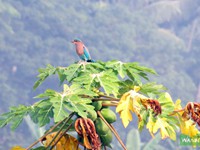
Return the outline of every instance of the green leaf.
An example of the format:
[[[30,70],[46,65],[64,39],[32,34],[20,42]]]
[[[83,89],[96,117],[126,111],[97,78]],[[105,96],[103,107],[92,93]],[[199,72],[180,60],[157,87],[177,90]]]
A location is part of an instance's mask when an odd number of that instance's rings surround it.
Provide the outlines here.
[[[63,88],[63,92],[57,92],[53,90],[47,89],[44,93],[37,96],[35,97],[38,98],[47,98],[40,102],[35,104],[35,111],[32,111],[32,115],[31,116],[32,120],[36,123],[39,123],[41,127],[42,126],[48,123],[49,123],[51,117],[52,118],[53,117],[55,122],[57,122],[64,119],[65,118],[69,115],[69,112],[77,112],[81,117],[85,117],[85,119],[87,115],[86,110],[90,109],[94,109],[94,107],[89,103],[93,102],[90,100],[95,96],[97,96],[97,94],[91,91],[81,87],[74,84],[73,85],[69,87],[68,85],[64,84]]]
[[[160,131],[160,132],[162,139],[168,138],[168,137],[172,139],[172,140],[176,140],[176,133],[174,128],[175,127],[171,125],[170,119],[159,116],[158,115],[155,119],[152,114],[150,114],[149,119],[149,120],[146,126],[149,131],[152,135],[156,133],[159,129]]]
[[[22,105],[17,106],[19,107],[10,107],[10,112],[2,114],[0,117],[0,127],[3,127],[8,124],[11,124],[11,129],[13,130],[17,128],[20,124],[25,116],[31,111],[31,107]]]
[[[122,95],[126,92],[134,89],[134,87],[136,84],[136,83],[129,79],[128,79],[124,81],[120,81],[119,84],[120,87],[119,90],[120,95]]]
[[[66,77],[67,81],[70,82],[76,77],[77,77],[80,70],[81,64],[73,64],[68,67],[66,69],[63,73]]]
[[[81,62],[83,63],[73,64],[67,67],[58,67],[58,73],[60,81],[60,83],[63,83],[65,79],[69,82],[71,82],[76,78],[82,77],[82,75],[86,75],[82,73],[90,74],[97,73],[98,73],[104,70],[105,69],[102,62],[101,64],[99,63],[93,63]]]
[[[36,148],[30,149],[33,150],[47,150],[47,148],[43,146],[41,146]]]
[[[72,110],[78,113],[78,115],[84,118],[88,117],[87,116],[87,110],[94,109],[94,107],[93,106],[89,104],[89,103],[93,102],[89,99],[87,99],[76,96],[69,96],[71,97],[66,97],[67,105],[68,107],[67,108]]]
[[[81,95],[83,95],[91,97],[98,96],[96,93],[91,90],[86,88],[80,87],[81,86],[77,84],[73,84],[70,86],[70,90],[74,92],[73,93],[80,96]]]
[[[139,131],[142,131],[145,125],[147,124],[149,115],[149,111],[145,110],[147,109],[142,109],[140,112],[140,113],[142,120],[138,122],[138,127]]]
[[[94,74],[85,73],[78,77],[73,81],[77,84],[79,83],[87,89],[91,89],[93,86],[94,85],[100,85],[104,90],[107,95],[111,94],[116,95],[118,93],[119,81],[119,80],[116,75],[112,70],[107,70],[109,71],[104,71],[100,73]]]
[[[154,74],[156,74],[156,72],[152,69],[142,66],[139,66],[137,62],[136,64],[135,62],[133,63],[128,63],[124,64],[124,66],[126,70],[126,72],[128,76],[131,80],[135,81],[139,84],[141,84],[142,83],[141,78],[143,78],[147,80],[148,80],[147,73]]]
[[[17,128],[21,123],[23,121],[24,115],[17,115],[17,116],[13,118],[12,122],[13,122],[11,126],[11,130],[13,130]]]
[[[42,99],[54,96],[56,93],[56,91],[49,89],[48,88],[45,92],[34,97],[35,98],[44,98]]]
[[[106,67],[109,69],[112,69],[116,71],[116,73],[117,71],[121,78],[124,78],[126,74],[124,66],[125,63],[122,62],[117,60],[111,60],[113,61],[109,61],[106,63]]]
[[[37,77],[38,78],[39,78],[35,83],[33,87],[35,89],[40,85],[42,84],[45,79],[49,76],[53,74],[55,74],[55,73],[57,69],[49,64],[48,64],[46,68],[42,68],[37,71],[40,73]]]
[[[49,123],[51,118],[53,118],[53,106],[49,99],[44,99],[46,100],[41,100],[32,110],[30,113],[30,116],[33,122],[38,124],[41,127]]]
[[[82,73],[81,76],[77,77],[74,81],[74,83],[78,84],[80,88],[80,85],[85,87],[87,89],[91,89],[91,86],[92,88],[94,83],[95,85],[95,80],[94,79],[96,78],[96,74],[84,73]]]
[[[138,84],[141,85],[142,83],[141,79],[138,72],[135,70],[136,71],[132,72],[134,70],[130,71],[132,70],[128,70],[127,73],[128,77],[133,81],[134,81]],[[136,72],[138,73],[135,73]]]
[[[173,113],[174,107],[174,102],[172,100],[171,95],[170,97],[169,93],[165,92],[166,93],[161,94],[159,98],[158,99],[159,102],[161,106],[162,110],[162,114],[160,115],[164,116],[168,116],[172,111]]]
[[[59,78],[60,82],[60,86],[66,79],[66,75],[64,74],[65,68],[63,67],[58,67],[57,71]]]
[[[64,119],[65,118],[69,115],[67,112],[65,104],[65,100],[63,96],[59,95],[59,96],[54,97],[50,99],[50,101],[52,104],[54,108],[53,110],[54,114],[54,120],[55,122],[59,122],[59,121]]]
[[[149,96],[161,94],[165,89],[166,91],[166,89],[163,85],[159,85],[154,82],[149,82],[147,83],[142,85],[140,91],[140,92]],[[152,96],[151,98],[153,98]]]
[[[85,66],[85,70],[81,70],[84,72],[88,72],[94,74],[95,73],[99,73],[105,70],[105,63],[98,61],[100,62],[91,63],[87,63]]]
[[[119,81],[120,81],[117,77],[115,73],[111,70],[107,70],[109,71],[105,71],[97,75],[96,76],[97,81],[96,79],[96,81],[100,83],[101,86],[104,90],[107,95],[112,94],[116,96],[118,93]]]

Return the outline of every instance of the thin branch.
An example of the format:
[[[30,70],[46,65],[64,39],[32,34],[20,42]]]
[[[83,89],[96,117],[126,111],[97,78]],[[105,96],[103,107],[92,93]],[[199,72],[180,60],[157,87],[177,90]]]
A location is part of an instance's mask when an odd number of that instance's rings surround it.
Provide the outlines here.
[[[115,104],[119,104],[119,102],[117,101],[111,101],[111,103]]]
[[[99,116],[105,123],[110,129],[114,134],[119,142],[123,148],[125,150],[127,150],[126,146],[125,146],[120,137],[118,134],[109,123],[105,120],[100,111],[97,111],[97,113]]]
[[[102,104],[102,106],[112,106],[117,107],[117,104],[111,104],[113,103],[109,104]]]
[[[185,110],[185,108],[179,110],[175,110],[170,114],[168,115],[171,116],[172,116],[177,113]]]
[[[114,99],[110,98],[111,99],[105,98],[94,98],[91,100],[98,101],[118,101],[116,102],[120,101],[120,99],[112,98]]]
[[[120,138],[120,137],[118,133],[115,129],[113,125],[110,124],[111,127],[115,132],[119,138]],[[122,143],[123,143],[121,139],[120,139]],[[125,145],[124,146],[126,149]]]
[[[74,113],[75,112],[72,112],[65,121],[64,123],[57,132],[56,134],[51,141],[47,146],[48,148],[50,146],[60,133],[70,119],[73,117]]]
[[[35,145],[39,142],[40,142],[51,132],[62,123],[67,119],[69,118],[67,116],[66,118],[59,122],[54,126],[47,132],[41,137],[36,141],[33,143],[27,148],[25,149],[28,150],[29,150]],[[70,115],[71,115],[71,114],[70,113]]]
[[[119,101],[120,99],[110,96],[104,95],[98,95],[100,96],[108,98],[114,100]]]

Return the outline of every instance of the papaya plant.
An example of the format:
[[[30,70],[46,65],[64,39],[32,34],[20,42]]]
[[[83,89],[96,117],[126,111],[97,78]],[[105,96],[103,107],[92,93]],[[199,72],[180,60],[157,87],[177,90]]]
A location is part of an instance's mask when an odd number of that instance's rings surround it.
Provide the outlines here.
[[[10,111],[0,116],[0,127],[10,124],[13,130],[19,126],[25,116],[30,116],[33,122],[41,127],[46,125],[50,125],[49,129],[45,132],[43,136],[26,148],[26,150],[39,150],[48,149],[61,150],[80,149],[84,146],[84,149],[100,150],[110,146],[114,135],[124,150],[127,149],[116,130],[112,124],[116,121],[116,113],[118,113],[125,128],[128,126],[134,113],[138,118],[138,128],[141,132],[144,128],[148,129],[152,137],[160,130],[161,139],[169,138],[175,141],[177,132],[193,137],[200,134],[196,126],[200,126],[200,103],[190,102],[182,109],[181,100],[173,101],[163,85],[159,85],[154,82],[150,82],[149,75],[156,75],[156,72],[150,68],[142,66],[136,62],[123,62],[116,60],[106,62],[98,61],[94,63],[84,62],[80,62],[72,64],[66,67],[55,67],[49,64],[46,68],[39,69],[38,79],[33,86],[34,89],[38,88],[48,77],[57,74],[61,85],[63,85],[63,91],[57,91],[48,89],[35,97],[38,101],[33,104],[28,106],[22,105],[15,107],[10,107]],[[17,145],[13,150],[18,149],[24,149]],[[115,112],[110,108],[115,107]],[[73,135],[72,132],[76,132],[76,136]],[[38,145],[39,141],[43,146]]]

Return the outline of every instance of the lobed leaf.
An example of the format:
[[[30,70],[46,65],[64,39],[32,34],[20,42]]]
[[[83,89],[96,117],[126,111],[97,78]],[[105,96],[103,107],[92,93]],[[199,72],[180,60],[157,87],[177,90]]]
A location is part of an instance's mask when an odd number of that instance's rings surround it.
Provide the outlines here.
[[[165,92],[166,93],[162,93],[158,99],[159,102],[162,108],[162,116],[168,116],[172,111],[173,113],[174,107],[174,103],[169,93]]]
[[[25,116],[31,111],[31,107],[29,106],[20,105],[17,107],[10,107],[10,112],[2,114],[0,117],[0,126],[1,128],[8,124],[11,124],[11,129],[13,130],[17,128],[22,121],[24,117]]]
[[[160,132],[162,139],[168,138],[168,137],[172,139],[172,140],[176,140],[176,133],[173,127],[173,126],[170,125],[170,120],[166,119],[168,118],[163,118],[159,116],[155,119],[152,114],[150,114],[149,119],[149,120],[146,126],[149,131],[150,132],[152,136],[159,130],[160,130]]]
[[[148,99],[148,98],[136,92],[138,91],[137,87],[135,87],[135,89],[125,93],[121,98],[119,104],[117,105],[116,112],[118,112],[120,115],[121,120],[122,118],[122,122],[125,128],[126,127],[127,127],[130,121],[132,121],[132,116],[131,112],[135,113],[138,117],[139,121],[141,121],[142,117],[141,119],[140,111],[142,106],[143,108],[142,104],[139,103],[140,99]]]
[[[156,74],[156,72],[152,69],[142,66],[141,66],[137,63],[126,63],[119,61],[115,60],[111,60],[113,61],[103,62],[99,61],[95,63],[80,62],[75,64],[73,64],[67,67],[58,67],[56,68],[50,65],[46,66],[48,67],[39,69],[39,75],[36,77],[40,78],[35,82],[34,86],[34,90],[35,89],[48,77],[53,74],[57,73],[59,77],[61,85],[65,80],[69,82],[74,82],[74,79],[76,79],[75,82],[81,84],[82,82],[86,82],[85,84],[89,86],[93,82],[94,76],[92,75],[97,74],[101,74],[102,72],[106,72],[110,70],[113,72],[114,77],[118,78],[119,77],[123,78],[128,77],[133,81],[137,82],[138,84],[142,84],[141,78],[148,80],[147,73]],[[86,81],[90,80],[89,81],[89,82]]]
[[[53,119],[53,106],[49,99],[45,99],[43,100],[42,100],[34,106],[31,112],[30,111],[30,116],[33,122],[38,124],[41,127],[49,123],[51,119],[52,117]]]
[[[142,84],[141,87],[140,92],[144,94],[150,96],[148,97],[154,98],[158,95],[162,93],[162,92],[166,90],[166,87],[162,86],[164,85],[159,84],[159,85],[154,82],[149,82],[145,84]]]
[[[57,69],[49,64],[48,64],[46,68],[42,68],[38,70],[39,74],[37,77],[38,78],[39,78],[35,83],[33,87],[35,89],[40,85],[41,85],[44,80],[49,76],[53,74],[55,74],[55,73]]]
[[[122,62],[117,60],[111,60],[113,61],[108,61],[105,66],[106,68],[111,69],[112,69],[118,73],[121,78],[124,78],[126,75],[126,71],[124,65],[125,63]]]
[[[94,96],[98,96],[93,92],[89,90],[82,88],[81,87],[74,84],[73,85],[69,87],[68,85],[64,84],[63,88],[63,92],[57,92],[53,90],[47,89],[43,94],[39,94],[36,98],[45,98],[38,103],[36,104],[35,109],[37,111],[32,111],[31,116],[31,117],[35,123],[39,123],[42,126],[48,123],[49,123],[51,117],[52,118],[53,117],[55,122],[57,122],[64,119],[65,118],[69,115],[69,112],[76,112],[82,117],[86,118],[87,114],[86,110],[89,109],[94,109],[94,107],[90,105],[92,97]],[[43,119],[43,120],[40,119],[44,118]]]
[[[80,148],[78,148],[79,144],[78,140],[72,136],[68,134],[65,134],[65,135],[61,137],[62,133],[61,131],[59,134],[55,139],[54,138],[56,136],[57,132],[52,132],[54,133],[49,134],[46,136],[44,141],[43,142],[45,143],[43,143],[45,147],[45,149],[49,149],[47,147],[51,142],[54,139],[54,140],[55,141],[57,141],[59,139],[58,143],[56,144],[54,149],[61,150],[72,150],[77,149],[75,150],[80,150]],[[51,146],[55,143],[56,142],[54,142],[53,142]]]

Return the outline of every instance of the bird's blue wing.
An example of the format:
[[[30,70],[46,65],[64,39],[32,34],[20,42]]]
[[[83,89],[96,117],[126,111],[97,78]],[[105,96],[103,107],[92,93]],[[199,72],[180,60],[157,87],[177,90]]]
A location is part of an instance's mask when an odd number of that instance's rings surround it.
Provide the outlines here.
[[[84,46],[84,55],[86,59],[87,60],[91,60],[91,57],[89,52],[87,48]]]
[[[86,61],[87,60],[84,54],[83,55],[79,55],[79,58],[84,61]]]

